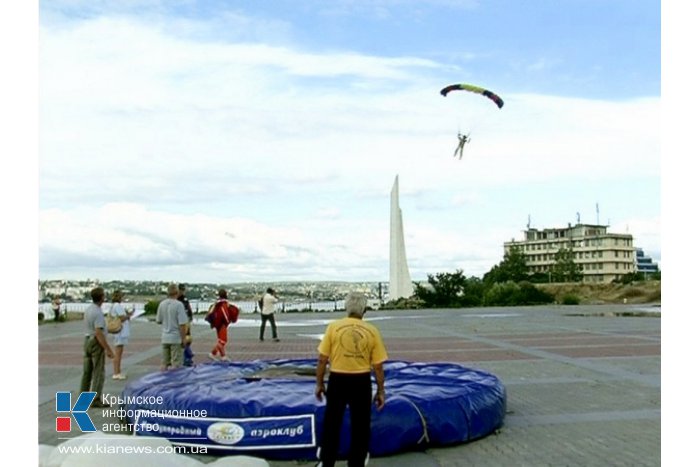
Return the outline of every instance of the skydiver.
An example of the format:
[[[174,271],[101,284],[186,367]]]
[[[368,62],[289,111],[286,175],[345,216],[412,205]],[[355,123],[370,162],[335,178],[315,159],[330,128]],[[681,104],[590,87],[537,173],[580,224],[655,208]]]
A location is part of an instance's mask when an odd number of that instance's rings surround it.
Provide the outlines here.
[[[464,145],[470,142],[471,141],[470,137],[470,133],[465,134],[464,136],[461,132],[457,134],[458,138],[458,145],[456,149],[455,148],[454,156],[452,157],[456,157],[458,152],[459,152],[459,159],[461,160],[463,156],[463,153]]]

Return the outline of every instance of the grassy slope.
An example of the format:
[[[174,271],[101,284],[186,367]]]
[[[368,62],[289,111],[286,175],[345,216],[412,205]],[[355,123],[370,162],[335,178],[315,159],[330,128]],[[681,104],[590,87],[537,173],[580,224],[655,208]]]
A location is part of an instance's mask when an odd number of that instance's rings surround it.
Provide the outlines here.
[[[661,285],[660,281],[646,281],[629,284],[570,284],[566,283],[558,284],[540,284],[537,286],[552,294],[556,297],[557,302],[561,302],[564,296],[570,294],[578,297],[581,304],[625,303],[636,304],[661,304]]]

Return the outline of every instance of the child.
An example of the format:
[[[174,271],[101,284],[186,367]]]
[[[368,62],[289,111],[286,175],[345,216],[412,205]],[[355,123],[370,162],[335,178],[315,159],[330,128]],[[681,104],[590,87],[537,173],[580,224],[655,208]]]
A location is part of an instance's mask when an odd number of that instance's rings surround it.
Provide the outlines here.
[[[187,335],[185,339],[185,346],[183,356],[184,354],[183,362],[183,366],[190,367],[194,366],[193,360],[194,354],[191,347],[192,339],[191,335]]]

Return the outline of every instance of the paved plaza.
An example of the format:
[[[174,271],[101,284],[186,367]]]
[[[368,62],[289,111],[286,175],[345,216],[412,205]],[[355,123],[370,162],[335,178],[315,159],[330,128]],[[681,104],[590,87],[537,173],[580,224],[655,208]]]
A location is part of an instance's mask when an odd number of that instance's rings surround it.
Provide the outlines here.
[[[661,320],[657,313],[646,316],[628,316],[648,307],[628,305],[601,305],[389,311],[369,312],[366,317],[382,331],[390,359],[426,362],[451,362],[488,371],[499,377],[507,388],[508,404],[504,426],[497,434],[469,443],[372,459],[370,466],[403,466],[658,466],[661,462]],[[78,391],[82,368],[82,321],[49,323],[39,326],[39,444],[56,445],[62,441],[55,429],[55,395],[57,391]],[[277,315],[281,342],[257,341],[259,317],[245,314],[229,331],[229,355],[236,360],[288,358],[315,358],[318,341],[329,321],[342,317],[343,313],[292,313]],[[112,380],[111,361],[107,361],[106,393],[120,394],[127,382],[158,370],[160,363],[160,327],[153,322],[142,320],[132,322],[131,335],[122,366],[128,376],[128,381]],[[207,364],[206,356],[215,341],[214,332],[205,324],[192,326],[196,364]],[[270,461],[270,466],[310,466],[314,463]],[[98,427],[102,425],[101,409],[90,409],[90,415]],[[213,456],[194,456],[207,463]],[[80,435],[76,428],[69,436]]]

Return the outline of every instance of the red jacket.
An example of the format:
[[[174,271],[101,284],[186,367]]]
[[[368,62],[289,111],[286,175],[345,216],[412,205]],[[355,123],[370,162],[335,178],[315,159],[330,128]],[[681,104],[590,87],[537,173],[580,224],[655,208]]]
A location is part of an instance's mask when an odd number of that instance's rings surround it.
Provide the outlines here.
[[[239,309],[235,305],[228,303],[226,299],[221,299],[216,302],[214,306],[207,316],[212,328],[219,329],[237,321],[239,314]]]

